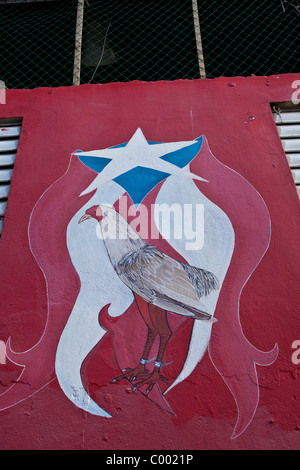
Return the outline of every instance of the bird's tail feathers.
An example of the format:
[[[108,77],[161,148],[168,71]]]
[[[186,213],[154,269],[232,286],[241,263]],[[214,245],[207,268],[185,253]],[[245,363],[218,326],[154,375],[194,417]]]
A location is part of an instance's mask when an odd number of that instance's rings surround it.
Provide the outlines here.
[[[195,318],[196,320],[200,320],[204,321],[203,320],[207,322],[208,323],[214,323],[218,322],[218,320],[212,316],[211,317],[211,318],[207,320],[199,318]]]
[[[195,320],[205,321],[210,323],[214,323],[218,321],[217,319],[216,319],[210,314],[201,310],[200,310],[189,306],[185,308],[190,311],[194,314],[193,316]]]
[[[213,323],[217,321],[212,315],[204,311],[191,306],[185,304],[175,299],[172,299],[163,293],[159,293],[155,291],[155,299],[160,301],[160,306],[162,301],[164,302],[166,310],[175,313],[191,317],[196,320],[199,320],[208,322]]]

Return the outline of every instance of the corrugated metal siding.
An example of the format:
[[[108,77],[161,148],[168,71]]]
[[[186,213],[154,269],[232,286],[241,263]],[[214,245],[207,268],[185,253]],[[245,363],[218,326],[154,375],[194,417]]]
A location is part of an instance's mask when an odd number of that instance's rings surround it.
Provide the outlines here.
[[[0,234],[1,236],[6,209],[10,186],[14,165],[21,129],[21,121],[19,120],[11,121],[13,120],[0,120]]]
[[[300,197],[300,109],[294,110],[281,110],[276,107],[278,111],[273,113],[275,121],[288,162],[295,182],[299,197]]]

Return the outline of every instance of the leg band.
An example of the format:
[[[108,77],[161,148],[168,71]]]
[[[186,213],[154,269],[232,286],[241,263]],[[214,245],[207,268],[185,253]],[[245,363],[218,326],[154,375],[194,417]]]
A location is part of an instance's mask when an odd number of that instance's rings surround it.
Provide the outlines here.
[[[140,364],[142,365],[146,365],[148,363],[152,362],[154,358],[150,359],[146,360],[148,359],[141,358],[140,360]]]

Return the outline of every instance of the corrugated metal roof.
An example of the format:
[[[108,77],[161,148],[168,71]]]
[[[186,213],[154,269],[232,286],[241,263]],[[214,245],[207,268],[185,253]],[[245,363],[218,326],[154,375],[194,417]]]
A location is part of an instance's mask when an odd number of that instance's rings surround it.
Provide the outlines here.
[[[281,110],[279,105],[272,108],[276,110],[273,114],[280,138],[289,164],[299,197],[300,197],[300,111],[299,107],[293,109],[290,102],[290,106],[285,109]]]
[[[9,192],[13,171],[16,154],[19,142],[19,138],[21,130],[21,124],[20,120],[13,121],[11,120],[0,120],[0,234],[1,236]]]

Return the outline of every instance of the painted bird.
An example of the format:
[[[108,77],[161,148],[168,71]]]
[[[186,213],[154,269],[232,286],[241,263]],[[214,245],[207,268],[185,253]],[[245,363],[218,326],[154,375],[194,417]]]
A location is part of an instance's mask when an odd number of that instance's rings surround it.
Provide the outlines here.
[[[116,273],[123,282],[133,292],[140,312],[148,328],[147,338],[142,356],[138,365],[134,368],[125,369],[121,375],[115,378],[112,382],[118,382],[124,379],[135,381],[134,389],[147,385],[147,395],[157,381],[167,381],[159,370],[164,366],[163,359],[166,346],[172,334],[167,318],[167,311],[202,321],[211,322],[215,321],[211,315],[205,311],[201,304],[201,299],[206,297],[211,291],[219,288],[218,280],[213,273],[176,260],[147,243],[133,230],[124,217],[112,208],[102,205],[90,207],[80,219],[79,223],[94,218],[99,222],[102,236],[110,261]],[[150,352],[153,343],[157,335],[159,335],[159,347],[152,373],[146,369]]]

